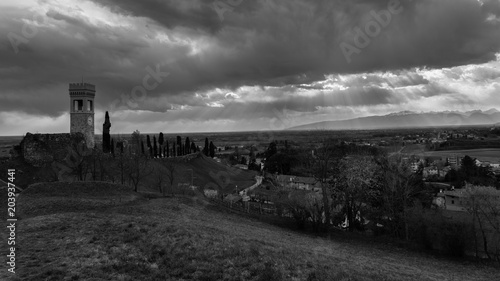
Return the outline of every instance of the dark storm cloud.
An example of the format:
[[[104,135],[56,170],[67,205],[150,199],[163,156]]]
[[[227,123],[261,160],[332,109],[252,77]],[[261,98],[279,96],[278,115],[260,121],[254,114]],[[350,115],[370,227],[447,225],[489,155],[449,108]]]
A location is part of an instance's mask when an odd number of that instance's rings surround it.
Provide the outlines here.
[[[11,44],[5,36],[0,39],[0,63],[1,82],[6,95],[0,96],[0,111],[17,110],[54,115],[66,110],[66,104],[55,100],[60,95],[67,99],[67,83],[79,81],[83,76],[98,87],[98,107],[107,108],[123,94],[129,95],[134,87],[140,85],[147,74],[146,67],[156,68],[156,64],[170,60],[171,64],[161,66],[161,71],[170,73],[162,83],[147,93],[146,101],[138,104],[137,108],[163,112],[175,105],[186,105],[199,108],[208,105],[195,94],[219,88],[235,91],[242,86],[269,86],[282,87],[285,92],[289,86],[316,91],[325,89],[316,82],[324,80],[326,75],[378,72],[363,79],[359,75],[344,83],[349,88],[344,93],[289,96],[277,93],[270,93],[276,97],[268,107],[264,102],[234,103],[235,112],[222,107],[220,114],[236,113],[245,106],[264,112],[270,108],[289,108],[300,112],[315,111],[318,106],[328,106],[331,100],[340,105],[372,105],[404,102],[397,92],[380,87],[386,82],[390,88],[429,84],[427,80],[415,73],[406,74],[404,69],[426,66],[430,68],[483,62],[493,59],[500,48],[500,23],[490,17],[500,14],[500,1],[483,1],[483,6],[477,0],[401,1],[402,12],[392,16],[390,23],[357,54],[353,54],[349,64],[339,46],[342,42],[354,44],[353,30],[357,27],[364,29],[373,18],[371,12],[386,10],[389,0],[258,1],[244,0],[241,5],[225,13],[222,22],[213,7],[214,1],[171,1],[95,0],[93,1],[119,15],[128,15],[134,27],[111,26],[90,21],[85,14],[71,15],[51,9],[44,15],[55,27],[48,26],[39,28],[39,34],[27,43],[20,45],[20,54],[13,55]],[[7,9],[1,12],[0,33],[20,32],[24,23],[21,18],[31,18],[30,14],[20,9]],[[385,77],[380,74],[390,70],[398,77]],[[23,97],[24,102],[15,104],[13,95]],[[165,41],[157,40],[158,33],[169,38]],[[54,101],[45,103],[37,102],[41,97]],[[164,102],[152,104],[152,102],[164,98]],[[30,99],[35,92],[39,97]],[[477,77],[495,74],[485,73]]]
[[[220,20],[214,10],[212,1],[192,0],[193,1],[171,0],[144,0],[140,1],[132,0],[92,0],[95,2],[104,6],[110,7],[112,11],[122,14],[148,18],[153,19],[167,28],[171,29],[177,27],[183,27],[211,32],[216,32],[222,26]]]
[[[192,85],[210,87],[218,86],[235,87],[242,85],[274,85],[304,83],[299,79],[305,75],[316,78],[328,73],[351,73],[381,69],[406,68],[416,66],[450,66],[473,62],[483,62],[493,58],[494,53],[500,49],[500,24],[486,21],[489,14],[496,13],[499,5],[491,1],[482,6],[475,0],[401,1],[402,13],[393,16],[389,25],[358,55],[353,55],[350,65],[346,60],[339,46],[342,42],[352,43],[353,37],[349,33],[356,27],[363,28],[373,18],[369,12],[387,10],[388,0],[368,1],[260,1],[250,7],[241,5],[221,24],[210,1],[175,1],[119,1],[107,0],[97,2],[122,9],[136,15],[146,16],[170,29],[177,27],[187,27],[197,30],[218,30],[214,33],[207,34],[216,46],[203,54],[185,59],[183,63],[188,69]],[[194,88],[184,85],[188,91]]]

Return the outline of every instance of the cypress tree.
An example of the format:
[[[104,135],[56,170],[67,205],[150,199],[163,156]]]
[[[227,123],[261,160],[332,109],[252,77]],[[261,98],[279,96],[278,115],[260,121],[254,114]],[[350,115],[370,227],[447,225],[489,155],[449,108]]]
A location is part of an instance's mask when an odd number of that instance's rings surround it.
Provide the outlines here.
[[[163,151],[162,147],[163,147],[164,140],[164,136],[162,132],[160,132],[158,140],[159,147],[159,151],[158,156],[161,157],[159,158],[164,157],[162,151]]]
[[[164,142],[164,136],[162,132],[161,133],[160,131],[159,136],[158,142],[160,146],[162,146]]]
[[[111,125],[109,117],[108,111],[106,111],[105,116],[105,121],[103,124],[103,139],[102,148],[104,153],[109,153],[111,149],[110,136],[110,129]]]
[[[158,153],[158,149],[156,141],[156,137],[154,135],[153,137],[153,157],[157,157]]]
[[[191,153],[196,153],[197,152],[197,148],[194,142],[191,142],[191,148],[190,146]]]
[[[145,152],[144,142],[145,141],[141,140],[141,151],[144,156]]]
[[[205,145],[203,151],[203,152],[207,157],[209,154],[209,142],[207,137],[205,140]]]
[[[211,158],[214,158],[215,154],[215,150],[216,148],[212,141],[210,141],[209,153]]]
[[[151,136],[147,135],[147,147],[150,148],[151,148],[151,142],[150,137]]]
[[[176,142],[177,148],[177,156],[182,156],[181,146],[182,144],[182,140],[181,136],[177,136],[176,138],[177,140],[177,144]]]
[[[166,141],[166,156],[167,158],[171,156],[170,155],[169,143],[170,142]]]
[[[187,138],[186,136],[184,148],[185,148],[185,154],[189,154],[191,153],[190,149],[190,145],[191,143],[188,136]]]

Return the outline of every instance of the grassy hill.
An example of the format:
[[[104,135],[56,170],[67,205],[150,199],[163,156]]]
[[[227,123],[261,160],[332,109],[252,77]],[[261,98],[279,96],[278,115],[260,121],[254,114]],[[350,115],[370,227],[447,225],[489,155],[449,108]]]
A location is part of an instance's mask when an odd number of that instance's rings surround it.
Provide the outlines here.
[[[254,184],[257,172],[253,171],[243,170],[227,166],[217,162],[211,158],[200,153],[195,157],[185,161],[181,158],[173,158],[149,160],[154,169],[153,173],[142,181],[141,186],[138,190],[153,192],[159,192],[158,181],[158,174],[169,175],[168,169],[162,165],[162,162],[171,164],[175,166],[173,187],[177,187],[179,183],[191,184],[193,180],[193,185],[203,189],[207,188],[219,190],[226,193],[234,192],[236,187],[240,190],[250,186]],[[164,177],[163,185],[168,191],[172,190],[168,177]]]
[[[139,187],[139,191],[159,193],[159,175],[163,173],[162,188],[166,189],[167,193],[179,190],[174,190],[180,183],[191,184],[191,182],[202,189],[207,188],[217,189],[227,193],[233,192],[236,186],[241,189],[251,186],[255,183],[255,176],[257,172],[233,168],[217,162],[211,158],[199,153],[196,157],[186,160],[184,157],[163,159],[149,159],[148,164],[150,169],[147,169],[147,174],[140,182]],[[0,170],[16,169],[16,185],[25,188],[32,184],[42,182],[57,181],[57,175],[50,166],[37,168],[25,163],[22,159],[16,158],[16,159],[5,161],[0,161]],[[109,158],[103,161],[108,173],[112,173],[112,175],[107,174],[107,178],[113,178],[115,183],[121,183],[121,173],[119,159],[119,154],[114,158]],[[173,186],[167,177],[168,171],[161,162],[170,163],[175,166]],[[125,171],[124,178],[124,184],[130,186],[131,191],[133,189]],[[7,173],[0,175],[0,179],[7,181]],[[91,180],[92,176],[90,171],[88,171],[87,180]]]
[[[21,207],[18,208],[17,215],[23,218],[50,214],[54,214],[68,212],[78,212],[104,210],[109,207],[127,204],[139,200],[144,199],[142,195],[132,191],[129,187],[106,182],[55,182],[53,183],[38,183],[30,186],[21,194]]]
[[[100,183],[86,183],[81,185],[47,184],[32,187],[19,196],[18,207],[23,212],[22,219],[18,221],[17,239],[17,275],[12,278],[5,269],[0,272],[0,280],[338,280],[500,280],[500,269],[473,263],[444,260],[403,250],[346,239],[327,240],[270,225],[243,217],[222,212],[198,197],[162,198],[148,200],[140,197],[122,204],[99,205],[95,208],[85,202],[96,200],[113,200],[130,195],[118,185],[102,187]],[[1,240],[6,241],[5,227],[1,234]],[[38,213],[32,206],[40,210],[51,210]],[[5,246],[1,253],[5,260]],[[75,201],[67,204],[68,197]],[[0,206],[6,209],[4,200]]]

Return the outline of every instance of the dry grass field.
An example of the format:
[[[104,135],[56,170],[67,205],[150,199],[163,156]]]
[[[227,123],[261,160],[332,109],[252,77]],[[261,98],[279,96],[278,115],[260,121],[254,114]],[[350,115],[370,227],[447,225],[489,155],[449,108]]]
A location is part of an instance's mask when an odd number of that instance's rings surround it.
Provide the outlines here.
[[[6,270],[0,271],[0,280],[245,280],[500,280],[500,269],[491,266],[461,261],[452,261],[377,244],[361,243],[355,240],[343,239],[328,240],[269,225],[258,221],[218,211],[199,197],[161,198],[149,200],[138,195],[134,199],[112,204],[103,204],[121,196],[128,197],[130,193],[113,184],[102,188],[102,183],[90,183],[85,187],[64,190],[63,186],[46,186],[40,190],[30,189],[19,196],[18,206],[21,218],[18,222],[17,269],[15,276],[9,276]],[[1,240],[6,241],[6,232],[2,231]],[[66,204],[67,196],[72,198],[71,204]],[[104,197],[101,201],[96,191]],[[1,252],[5,260],[5,250]]]
[[[421,144],[411,144],[413,145],[408,145],[400,152],[408,156],[413,155],[423,157],[440,157],[444,159],[446,157],[462,157],[467,155],[473,158],[476,158],[482,161],[500,162],[500,149],[496,148],[465,149],[461,150],[453,150],[431,151],[426,151],[425,145]]]
[[[438,156],[443,158],[448,157],[462,157],[467,155],[473,158],[476,158],[482,161],[496,162],[496,163],[500,162],[500,149],[496,148],[490,148],[486,149],[475,149],[461,150],[439,151],[428,151],[415,154],[424,157],[429,157]]]

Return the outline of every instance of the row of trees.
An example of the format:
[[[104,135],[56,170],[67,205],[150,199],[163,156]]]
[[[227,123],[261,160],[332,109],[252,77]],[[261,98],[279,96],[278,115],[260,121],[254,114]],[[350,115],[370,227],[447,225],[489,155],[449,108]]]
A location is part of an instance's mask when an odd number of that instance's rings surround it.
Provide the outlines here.
[[[192,141],[187,136],[183,142],[181,136],[177,136],[175,140],[170,141],[165,139],[163,132],[159,132],[158,139],[154,134],[152,140],[149,135],[146,135],[146,145],[142,136],[139,131],[136,130],[132,135],[132,144],[137,152],[138,154],[140,149],[141,154],[148,155],[152,158],[164,158],[180,156],[186,155],[200,151],[199,147]]]
[[[165,158],[182,156],[198,152],[200,152],[200,147],[198,146],[188,137],[183,141],[181,136],[177,136],[175,140],[169,141],[164,138],[164,134],[160,132],[157,138],[154,134],[152,139],[149,135],[146,135],[146,143],[144,143],[144,139],[140,132],[137,130],[133,132],[132,137],[131,144],[129,144],[129,152],[137,153],[141,153],[152,158]],[[205,145],[203,149],[204,154],[213,158],[215,156],[216,146],[206,138],[205,141]],[[119,153],[123,153],[126,145],[126,141],[121,141],[116,144]],[[115,154],[115,146],[114,139],[111,138],[109,150],[113,156]]]
[[[146,136],[146,145],[144,144],[144,140],[138,129],[132,133],[132,143],[134,147],[134,152],[138,153],[140,148],[141,154],[148,155],[152,158],[166,158],[187,155],[193,153],[199,152],[200,148],[193,143],[188,136],[183,143],[181,136],[177,136],[176,139],[170,142],[164,138],[164,134],[160,132],[157,139],[154,135],[152,141],[149,135]],[[110,153],[115,155],[115,143],[110,134],[110,130],[111,124],[108,112],[106,110],[105,121],[103,125],[103,136],[102,151],[105,153]],[[205,145],[203,149],[204,154],[213,158],[215,155],[216,146],[206,138],[205,141]],[[116,146],[120,151],[122,154],[125,146],[123,141],[119,141]]]

